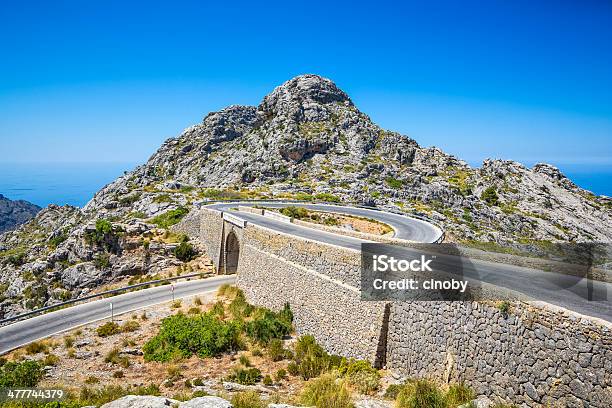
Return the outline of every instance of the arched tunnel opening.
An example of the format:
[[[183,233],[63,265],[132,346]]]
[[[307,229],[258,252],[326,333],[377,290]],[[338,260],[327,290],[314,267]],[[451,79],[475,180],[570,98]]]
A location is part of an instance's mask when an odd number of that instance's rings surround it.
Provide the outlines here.
[[[239,254],[240,249],[239,246],[239,242],[236,235],[232,230],[227,236],[225,244],[225,267],[224,274],[235,274],[238,268]]]

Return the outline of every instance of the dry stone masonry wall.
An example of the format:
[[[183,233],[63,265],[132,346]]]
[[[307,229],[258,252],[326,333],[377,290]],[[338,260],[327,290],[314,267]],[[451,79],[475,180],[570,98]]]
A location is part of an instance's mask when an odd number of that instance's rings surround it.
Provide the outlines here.
[[[248,224],[241,236],[237,284],[245,293],[250,302],[279,310],[287,301],[291,304],[298,334],[312,334],[329,352],[368,360],[377,365],[383,365],[408,377],[429,377],[439,382],[464,381],[484,395],[490,395],[528,406],[612,407],[612,337],[609,324],[576,316],[550,307],[514,302],[508,313],[502,313],[495,305],[475,302],[361,302],[359,292],[359,254],[355,251],[307,241]],[[201,210],[200,234],[212,254],[219,254],[223,232],[222,219],[218,212]]]

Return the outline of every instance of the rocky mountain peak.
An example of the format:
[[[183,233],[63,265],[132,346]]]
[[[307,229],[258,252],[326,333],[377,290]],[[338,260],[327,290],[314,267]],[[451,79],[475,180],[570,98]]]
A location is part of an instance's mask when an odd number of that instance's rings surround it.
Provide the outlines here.
[[[319,104],[342,103],[352,107],[353,104],[349,97],[346,93],[336,86],[334,82],[326,78],[317,75],[309,74],[304,74],[287,81],[273,90],[270,94],[265,97],[259,107],[262,112],[269,113],[273,113],[301,106],[306,107],[313,104]]]

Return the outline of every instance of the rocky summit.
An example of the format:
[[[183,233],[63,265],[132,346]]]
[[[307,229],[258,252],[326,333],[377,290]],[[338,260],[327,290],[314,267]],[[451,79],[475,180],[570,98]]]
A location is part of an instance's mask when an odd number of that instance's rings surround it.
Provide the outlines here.
[[[205,199],[284,198],[354,203],[423,215],[445,228],[447,240],[470,243],[476,242],[537,244],[558,241],[610,241],[612,237],[612,200],[580,188],[553,166],[541,163],[529,168],[517,162],[487,159],[477,169],[435,147],[423,147],[407,136],[380,128],[355,106],[349,96],[328,79],[315,75],[302,75],[286,82],[264,97],[259,106],[233,106],[208,114],[201,123],[187,128],[177,137],[168,139],[148,161],[105,187],[83,208],[50,206],[18,229],[0,236],[2,255],[0,274],[0,314],[12,314],[25,309],[80,295],[89,289],[123,276],[149,274],[181,262],[172,256],[171,244],[148,245],[147,237],[157,229],[164,229],[188,212],[194,202]]]
[[[9,199],[1,194],[0,195],[0,233],[15,229],[17,227],[33,218],[41,209],[39,206],[23,200],[18,200],[14,201]]]

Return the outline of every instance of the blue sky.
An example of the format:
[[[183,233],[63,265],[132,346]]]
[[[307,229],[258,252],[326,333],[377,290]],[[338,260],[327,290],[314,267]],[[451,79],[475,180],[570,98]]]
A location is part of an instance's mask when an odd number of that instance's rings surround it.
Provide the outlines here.
[[[144,162],[166,138],[177,135],[183,128],[200,121],[205,114],[231,104],[258,104],[262,97],[285,80],[302,73],[315,73],[331,78],[352,97],[357,106],[385,128],[403,132],[425,146],[435,145],[475,164],[487,157],[513,159],[530,164],[541,161],[573,166],[612,165],[612,3],[605,1],[544,1],[392,2],[234,2],[230,4],[178,1],[4,2],[0,8],[0,148],[3,162]]]

